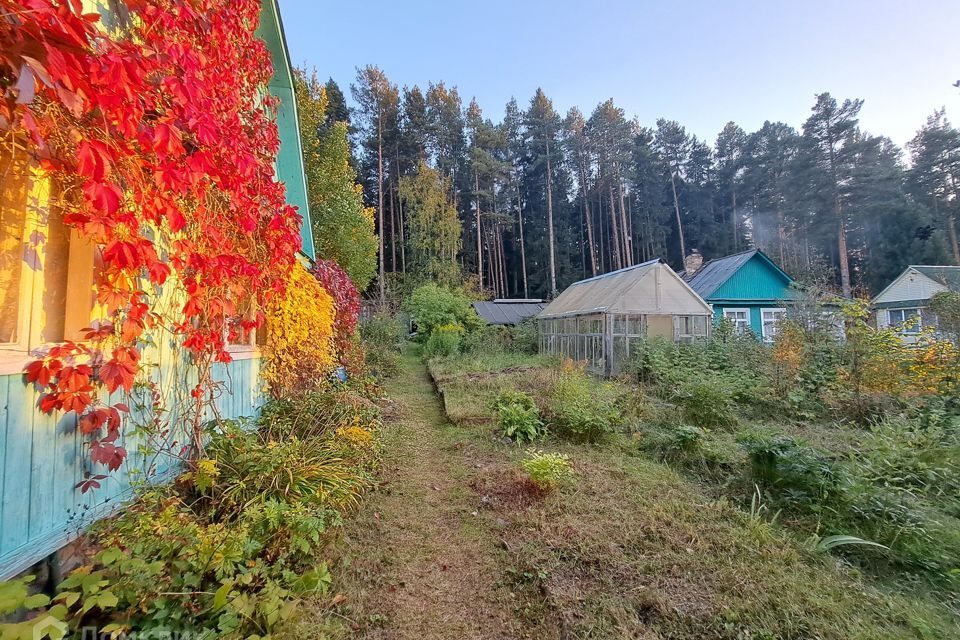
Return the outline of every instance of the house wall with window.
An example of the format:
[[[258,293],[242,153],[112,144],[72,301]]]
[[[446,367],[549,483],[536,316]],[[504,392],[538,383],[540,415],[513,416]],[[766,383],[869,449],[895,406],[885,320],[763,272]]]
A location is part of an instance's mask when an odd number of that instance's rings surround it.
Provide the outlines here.
[[[960,290],[960,267],[953,266],[910,265],[871,301],[878,328],[898,328],[904,342],[909,344],[915,342],[919,334],[925,330],[936,330],[938,326],[937,316],[927,308],[931,298],[938,293]]]
[[[793,297],[791,286],[793,279],[760,250],[752,250],[709,261],[692,273],[684,272],[682,277],[713,307],[715,320],[727,318],[742,332],[750,331],[765,341],[772,341],[776,333],[778,323],[786,314],[785,306]]]
[[[93,521],[111,512],[131,496],[134,480],[162,482],[178,471],[178,459],[173,455],[186,441],[179,414],[188,404],[196,376],[168,335],[154,335],[142,357],[150,377],[166,395],[158,400],[166,412],[163,420],[171,427],[158,433],[142,428],[154,415],[152,390],[138,386],[129,394],[117,393],[108,402],[125,402],[131,409],[122,444],[130,454],[121,469],[104,477],[100,488],[82,493],[76,484],[91,476],[105,473],[105,468],[91,464],[86,443],[78,432],[76,414],[45,415],[37,410],[38,392],[24,383],[23,368],[40,350],[64,340],[80,340],[91,321],[99,317],[94,290],[100,251],[62,223],[57,185],[39,172],[27,153],[23,152],[0,158],[0,296],[0,580],[20,572],[66,544]],[[302,214],[303,259],[314,258],[291,69],[275,0],[265,0],[259,32],[271,52],[275,73],[268,90],[281,100],[276,114],[282,142],[276,166],[278,179],[286,183],[287,199]],[[216,365],[212,375],[218,383],[218,398],[205,417],[233,418],[255,414],[263,399],[263,384],[259,376],[263,331],[236,332],[229,336],[232,363]],[[108,3],[86,1],[85,9],[102,12]],[[240,301],[238,316],[253,312],[249,304]],[[158,304],[176,302],[162,296]]]

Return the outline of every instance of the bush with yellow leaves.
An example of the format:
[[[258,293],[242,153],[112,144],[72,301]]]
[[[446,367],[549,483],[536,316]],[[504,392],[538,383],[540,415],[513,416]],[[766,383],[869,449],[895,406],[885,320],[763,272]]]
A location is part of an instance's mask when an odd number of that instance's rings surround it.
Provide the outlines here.
[[[337,364],[333,342],[336,311],[333,299],[320,284],[302,265],[298,264],[291,272],[291,279],[285,295],[274,300],[267,308],[267,321],[268,333],[265,365],[262,375],[274,397],[283,397],[314,388],[325,380]]]

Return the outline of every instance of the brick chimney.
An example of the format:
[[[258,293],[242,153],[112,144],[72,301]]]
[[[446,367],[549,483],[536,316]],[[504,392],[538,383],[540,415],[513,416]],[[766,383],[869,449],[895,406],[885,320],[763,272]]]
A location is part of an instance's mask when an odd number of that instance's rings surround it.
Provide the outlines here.
[[[698,249],[693,249],[691,254],[690,254],[684,258],[684,265],[685,275],[688,277],[693,275],[700,269],[704,262],[703,258]]]

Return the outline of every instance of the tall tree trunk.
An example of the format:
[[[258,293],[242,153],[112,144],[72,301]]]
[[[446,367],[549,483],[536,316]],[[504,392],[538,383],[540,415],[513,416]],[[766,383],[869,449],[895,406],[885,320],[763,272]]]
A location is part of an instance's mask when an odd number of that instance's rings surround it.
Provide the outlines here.
[[[549,140],[546,140],[547,177],[547,199],[548,221],[549,251],[550,281],[550,294],[552,298],[557,293],[556,274],[555,247],[555,238],[553,218],[552,187],[552,169]]]
[[[402,200],[398,195],[397,199],[400,233],[400,243],[401,265],[402,271],[405,275],[406,271],[405,246],[406,241],[405,236],[405,226]],[[399,154],[398,149],[395,156],[396,160],[396,165],[398,184],[401,176],[400,169]]]
[[[390,195],[389,199],[390,209],[391,235],[391,255],[392,253],[391,263],[392,271],[397,272],[397,258],[396,235],[396,216],[394,204],[395,194],[394,181],[394,177],[392,174],[389,181],[390,185]]]
[[[486,248],[486,256],[487,266],[490,276],[488,279],[488,285],[491,289],[495,298],[498,297],[497,284],[494,274],[493,256],[490,247],[489,229],[487,233],[483,234],[483,243]]]
[[[628,224],[623,187],[619,174],[619,167],[617,170],[617,184],[619,199],[621,226],[623,233],[623,247],[624,267],[633,265],[632,254],[632,235],[631,230]]]
[[[517,188],[518,220],[519,222],[519,233],[522,277],[524,297],[529,299],[528,281],[527,266],[525,256],[525,251],[524,230],[522,210],[522,202],[519,185],[518,183]]]
[[[615,270],[624,267],[622,256],[622,245],[617,218],[617,210],[612,182],[608,182],[610,210],[610,218],[612,238],[612,250]]]
[[[735,188],[731,188],[731,204],[732,208],[731,213],[732,241],[732,246],[735,253],[739,248],[738,220],[737,213],[737,197]]]
[[[846,227],[842,207],[839,182],[837,178],[837,170],[833,135],[831,126],[829,121],[827,125],[829,150],[829,162],[832,184],[834,191],[834,206],[838,230],[838,254],[841,277],[841,285],[842,295],[847,298],[852,297],[852,291],[846,233]]]
[[[681,256],[681,261],[686,257],[686,253],[684,237],[680,210],[678,196],[676,186],[675,173],[673,169],[671,169],[671,176],[670,178],[678,233]]]
[[[596,276],[598,273],[594,242],[589,199],[586,187],[586,173],[582,156],[582,153],[578,153],[578,167],[580,178],[582,207],[586,226],[587,241],[589,245],[590,260],[592,275]]]
[[[478,255],[477,262],[478,267],[479,287],[482,291],[483,285],[483,259],[481,239],[482,231],[480,205],[480,197],[478,173],[475,169],[475,195],[477,238],[477,251]]]
[[[383,143],[382,139],[383,135],[382,116],[378,115],[377,121],[378,157],[378,170],[377,174],[378,190],[378,209],[379,231],[379,290],[381,302],[384,302],[386,298],[385,279],[385,274],[384,209],[383,184]]]
[[[836,205],[838,224],[838,247],[841,275],[841,287],[843,296],[847,298],[852,298],[852,290],[850,274],[849,261],[847,250],[847,246],[846,229],[842,211],[842,206],[838,197]]]

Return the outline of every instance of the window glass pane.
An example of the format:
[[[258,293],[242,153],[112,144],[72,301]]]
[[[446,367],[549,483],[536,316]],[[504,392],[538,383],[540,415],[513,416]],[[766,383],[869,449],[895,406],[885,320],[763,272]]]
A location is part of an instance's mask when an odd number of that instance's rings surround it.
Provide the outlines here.
[[[30,169],[27,154],[19,149],[11,153],[5,153],[0,156],[0,237],[0,344],[17,343],[20,339],[19,332],[21,305],[21,286],[26,255],[24,244],[24,231],[30,186]]]

